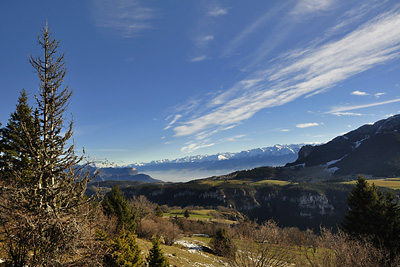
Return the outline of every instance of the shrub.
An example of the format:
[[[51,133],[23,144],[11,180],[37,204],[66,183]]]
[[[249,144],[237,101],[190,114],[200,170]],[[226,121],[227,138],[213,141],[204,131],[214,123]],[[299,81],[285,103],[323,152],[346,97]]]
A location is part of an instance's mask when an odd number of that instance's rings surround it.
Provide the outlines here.
[[[160,247],[160,241],[158,237],[156,236],[155,236],[152,243],[153,245],[149,252],[149,256],[147,258],[148,266],[151,267],[169,267],[169,263],[167,258],[164,255]]]
[[[216,233],[215,237],[211,240],[210,245],[215,254],[221,256],[231,258],[235,256],[236,251],[236,247],[231,237],[228,233],[228,231],[224,228],[219,228]]]

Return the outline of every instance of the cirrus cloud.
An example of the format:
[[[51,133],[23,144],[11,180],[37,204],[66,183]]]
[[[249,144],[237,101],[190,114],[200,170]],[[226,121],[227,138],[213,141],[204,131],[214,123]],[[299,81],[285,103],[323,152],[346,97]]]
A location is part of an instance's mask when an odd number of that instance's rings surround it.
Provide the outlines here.
[[[318,126],[321,124],[318,123],[300,123],[302,124],[297,124],[296,127],[299,128],[306,128]]]
[[[200,112],[181,118],[181,124],[173,128],[175,137],[195,136],[199,133],[209,138],[226,127],[236,127],[252,117],[261,110],[268,108],[280,106],[291,102],[301,97],[308,97],[325,91],[353,76],[400,57],[400,9],[398,4],[393,10],[380,14],[359,26],[341,37],[321,42],[314,42],[310,45],[302,48],[303,53],[298,53],[299,49],[283,53],[272,62],[268,62],[268,67],[261,67],[251,72],[245,77],[211,99],[207,99],[202,105],[204,109]],[[353,109],[348,107],[331,109],[328,113],[339,115],[345,115],[343,112]],[[320,125],[317,123],[300,124],[296,127],[308,127]],[[355,95],[365,95],[365,92],[355,91]],[[348,113],[347,115],[356,115]]]
[[[356,90],[357,91],[353,91],[351,94],[351,95],[364,96],[368,95],[368,93]]]

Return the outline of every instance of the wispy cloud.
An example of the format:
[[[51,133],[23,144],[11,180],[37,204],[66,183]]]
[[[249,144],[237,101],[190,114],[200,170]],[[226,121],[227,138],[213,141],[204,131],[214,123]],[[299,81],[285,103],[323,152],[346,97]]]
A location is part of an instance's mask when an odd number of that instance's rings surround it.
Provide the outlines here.
[[[296,6],[292,13],[297,14],[308,14],[320,11],[324,11],[329,9],[335,1],[333,0],[300,0]]]
[[[347,106],[335,107],[331,109],[331,110],[326,113],[330,114],[335,114],[335,113],[347,111],[359,109],[372,107],[381,105],[390,104],[398,102],[400,102],[400,99],[392,99],[394,100],[390,100],[381,102],[372,103],[363,105]]]
[[[297,124],[296,127],[299,128],[306,128],[318,126],[321,124],[318,123],[300,123],[302,124]]]
[[[386,94],[387,93],[382,93],[384,92],[380,93],[376,93],[374,96],[377,98],[378,98]]]
[[[143,30],[151,27],[150,20],[154,18],[155,12],[153,9],[143,6],[139,0],[96,0],[92,1],[93,5],[93,15],[96,25],[102,27],[111,29],[120,33],[124,37],[133,37]]]
[[[183,150],[190,151],[207,146],[215,145],[216,141],[211,141],[211,136],[227,128],[232,128],[238,126],[261,110],[286,104],[291,102],[301,97],[308,97],[322,92],[355,75],[370,69],[378,65],[383,64],[400,56],[400,11],[398,5],[392,11],[381,14],[359,26],[340,38],[315,42],[308,46],[304,46],[301,53],[295,53],[300,49],[285,53],[272,62],[268,62],[268,67],[251,72],[243,79],[204,103],[197,103],[203,108],[201,112],[180,118],[180,124],[173,127],[175,137],[191,136],[196,140],[184,146]],[[354,109],[363,108],[392,103],[400,101],[400,99],[366,105],[349,107],[337,107],[326,113],[338,115],[357,115],[357,113],[346,112]],[[305,126],[317,126],[319,123],[305,124]]]
[[[246,27],[227,44],[222,53],[222,57],[229,57],[238,53],[237,51],[240,46],[252,35],[256,33],[272,18],[277,14],[286,8],[290,5],[291,1],[286,1],[283,3],[279,3],[279,5],[271,9],[269,9],[260,17],[254,20],[255,21]]]
[[[246,138],[246,135],[237,135],[235,136],[234,136],[226,138],[220,140],[221,143],[226,142],[234,142],[242,140],[245,136]]]
[[[210,9],[207,14],[208,14],[209,16],[216,17],[222,16],[228,14],[228,8],[217,7],[213,7],[215,8]]]
[[[190,62],[201,62],[206,60],[207,58],[207,56],[203,55],[204,56],[195,57],[190,60]]]
[[[364,96],[368,95],[368,93],[356,90],[357,91],[353,91],[351,94],[351,95]]]
[[[202,131],[214,131],[222,126],[235,126],[250,118],[256,113],[263,109],[283,105],[301,97],[319,93],[354,75],[398,57],[400,52],[400,18],[399,7],[390,12],[385,13],[373,19],[340,39],[329,42],[316,47],[305,47],[306,53],[300,55],[296,58],[291,57],[288,59],[282,58],[276,63],[280,68],[273,66],[267,69],[261,70],[249,75],[244,81],[258,80],[252,84],[239,82],[209,102],[215,107],[204,114],[182,122],[179,126],[174,128],[175,136],[186,136],[195,134]],[[331,111],[330,113],[345,111],[349,109]]]
[[[165,130],[166,130],[172,127],[182,116],[181,114],[176,114],[172,120],[164,129]]]
[[[182,152],[186,153],[190,153],[201,148],[203,148],[210,147],[215,145],[215,143],[210,143],[210,141],[209,139],[198,142],[189,142],[184,145],[181,149]]]
[[[340,116],[360,116],[364,115],[360,113],[344,112],[336,112],[332,113],[333,115]]]
[[[181,152],[188,153],[190,153],[202,148],[210,147],[219,144],[229,142],[234,142],[241,141],[247,136],[243,134],[241,135],[237,135],[229,137],[223,138],[215,142],[211,142],[210,138],[206,139],[204,139],[212,134],[207,134],[204,136],[200,136],[194,140],[188,142],[181,148]]]

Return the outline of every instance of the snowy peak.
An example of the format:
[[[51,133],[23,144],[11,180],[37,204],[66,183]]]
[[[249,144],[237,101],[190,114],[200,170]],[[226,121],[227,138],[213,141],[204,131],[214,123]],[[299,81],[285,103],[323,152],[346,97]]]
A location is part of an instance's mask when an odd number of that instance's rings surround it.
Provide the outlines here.
[[[297,154],[302,144],[295,144],[293,145],[276,145],[269,147],[251,149],[235,153],[228,152],[209,155],[203,155],[189,156],[182,158],[171,160],[166,159],[162,160],[157,160],[146,163],[137,163],[126,166],[127,167],[135,167],[141,172],[152,173],[156,172],[160,173],[173,172],[185,172],[191,175],[195,173],[200,177],[204,177],[212,175],[217,175],[245,169],[250,169],[265,166],[282,166],[289,162],[293,161],[297,158]]]
[[[291,144],[289,145],[275,145],[271,147],[257,148],[234,153],[227,152],[210,155],[203,155],[189,156],[182,158],[171,160],[166,159],[160,160],[155,160],[148,163],[135,163],[128,166],[130,167],[137,167],[153,165],[167,164],[192,163],[196,163],[218,161],[233,159],[249,158],[256,157],[282,156],[287,155],[297,155],[299,150],[302,146],[302,144]]]

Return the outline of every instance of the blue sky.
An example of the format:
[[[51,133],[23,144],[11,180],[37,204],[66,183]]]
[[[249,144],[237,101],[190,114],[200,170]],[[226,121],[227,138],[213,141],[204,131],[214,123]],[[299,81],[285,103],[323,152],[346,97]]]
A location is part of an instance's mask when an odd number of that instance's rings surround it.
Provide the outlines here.
[[[244,1],[239,0],[223,1],[154,0],[30,1],[0,1],[0,71],[1,75],[0,120],[4,125],[14,110],[20,90],[24,87],[30,95],[32,105],[39,81],[28,61],[28,54],[37,55],[42,53],[37,43],[37,35],[47,19],[55,37],[61,40],[60,51],[65,51],[68,71],[65,83],[74,91],[69,110],[75,121],[75,142],[78,148],[84,147],[92,159],[106,159],[120,165],[168,158],[172,159],[191,155],[238,151],[277,144],[324,142],[360,126],[400,112],[400,1],[368,0],[362,1],[332,0]]]

